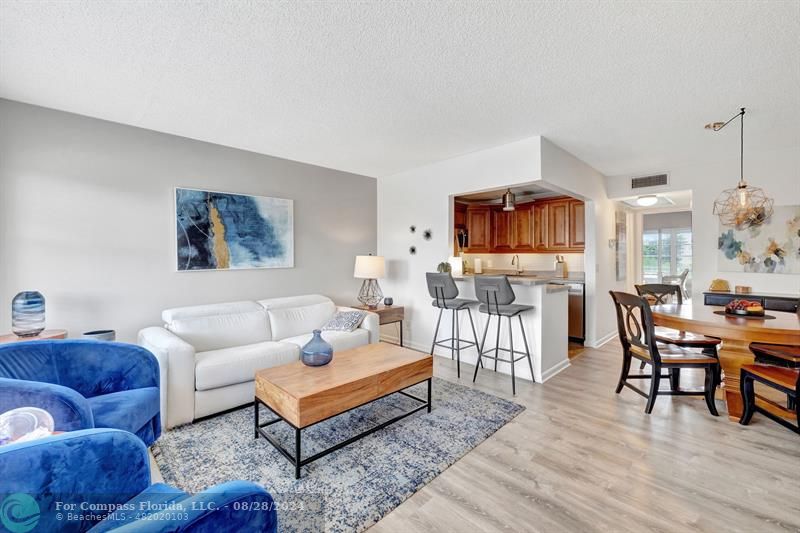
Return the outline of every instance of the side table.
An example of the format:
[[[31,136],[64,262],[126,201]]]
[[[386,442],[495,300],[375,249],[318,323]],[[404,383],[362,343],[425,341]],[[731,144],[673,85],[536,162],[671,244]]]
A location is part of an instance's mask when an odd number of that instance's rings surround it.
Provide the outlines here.
[[[403,331],[404,307],[395,305],[387,306],[381,304],[376,308],[371,308],[361,305],[352,307],[356,309],[364,310],[378,314],[379,318],[379,324],[382,325],[390,324],[399,322],[400,326],[399,341],[399,345],[403,347]]]
[[[0,335],[0,344],[37,340],[58,339],[65,339],[67,336],[67,330],[61,329],[46,329],[35,336],[25,337],[20,337],[12,333],[10,334]]]

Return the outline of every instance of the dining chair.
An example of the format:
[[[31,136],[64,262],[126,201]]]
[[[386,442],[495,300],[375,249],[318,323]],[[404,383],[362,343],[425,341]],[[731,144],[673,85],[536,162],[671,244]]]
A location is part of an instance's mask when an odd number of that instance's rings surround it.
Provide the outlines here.
[[[761,343],[750,343],[749,348],[754,355],[757,364],[759,363],[795,369],[800,368],[800,346],[792,345],[780,345]],[[787,396],[787,407],[790,409],[795,409],[796,397]],[[800,319],[800,300],[798,300],[794,311]]]
[[[701,348],[705,354],[718,358],[717,348],[722,341],[719,339],[659,326],[655,326],[655,337],[657,342],[690,348]],[[638,295],[654,299],[653,305],[675,303],[679,305],[683,305],[683,293],[678,285],[670,284],[643,284],[634,286]],[[644,369],[647,363],[641,362],[640,369]],[[679,380],[679,371],[675,370],[677,377],[673,379]]]
[[[755,364],[746,364],[741,367],[740,376],[740,389],[744,404],[744,410],[739,422],[743,425],[748,425],[754,413],[758,412],[800,435],[800,404],[798,400],[800,393],[800,370],[769,365]],[[787,395],[787,404],[792,407],[796,418],[796,425],[792,424],[787,420],[767,410],[756,403],[756,397],[754,387],[756,381]]]
[[[684,297],[687,293],[685,285],[690,270],[687,268],[682,271],[680,275],[670,275],[662,276],[662,284],[672,284],[680,287],[681,292]]]
[[[689,396],[704,396],[708,409],[713,416],[719,416],[713,398],[720,376],[718,359],[705,353],[699,348],[690,348],[656,342],[654,323],[649,303],[644,297],[622,292],[609,291],[615,306],[619,336],[623,349],[623,362],[619,380],[615,391],[618,395],[624,386],[648,399],[644,413],[651,414],[658,395]],[[700,390],[681,390],[672,376],[672,371],[685,368],[694,369],[703,369],[705,373],[704,388]],[[651,365],[651,374],[630,374],[630,368],[633,358]],[[649,394],[627,382],[633,379],[647,379],[651,381]],[[671,390],[662,392],[659,388],[661,378],[670,379]],[[671,374],[661,375],[662,369],[667,370]]]

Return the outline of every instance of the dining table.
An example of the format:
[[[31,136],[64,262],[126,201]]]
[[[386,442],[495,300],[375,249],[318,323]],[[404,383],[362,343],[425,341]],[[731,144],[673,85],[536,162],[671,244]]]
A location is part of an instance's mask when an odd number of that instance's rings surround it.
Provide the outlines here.
[[[723,395],[727,408],[729,419],[736,421],[740,419],[743,409],[743,402],[740,391],[740,369],[743,364],[750,364],[754,362],[754,356],[748,347],[753,342],[783,345],[800,346],[800,316],[796,313],[766,310],[764,317],[744,317],[725,314],[724,307],[708,306],[700,302],[688,302],[681,304],[664,304],[656,305],[651,308],[654,324],[660,326],[722,339],[718,352],[723,374]],[[758,404],[779,416],[792,416],[774,399],[763,396],[757,399]]]

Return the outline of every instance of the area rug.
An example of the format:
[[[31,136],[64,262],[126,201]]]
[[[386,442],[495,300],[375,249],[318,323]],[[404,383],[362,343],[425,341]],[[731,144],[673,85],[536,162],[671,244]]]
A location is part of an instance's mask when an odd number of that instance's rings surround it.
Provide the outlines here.
[[[253,407],[239,410],[165,432],[154,447],[154,455],[165,481],[193,494],[212,485],[234,479],[250,480],[265,486],[275,499],[280,532],[362,531],[375,523],[426,484],[524,410],[523,406],[449,381],[433,378],[433,411],[429,414],[423,410],[303,467],[301,480],[294,480],[294,467],[263,438],[253,439]],[[395,394],[303,430],[303,457],[335,444],[417,405],[412,399]],[[293,432],[287,424],[281,422],[268,427],[287,449],[293,449]],[[427,387],[423,383],[408,391],[419,397],[425,397]],[[262,410],[262,421],[270,416]]]

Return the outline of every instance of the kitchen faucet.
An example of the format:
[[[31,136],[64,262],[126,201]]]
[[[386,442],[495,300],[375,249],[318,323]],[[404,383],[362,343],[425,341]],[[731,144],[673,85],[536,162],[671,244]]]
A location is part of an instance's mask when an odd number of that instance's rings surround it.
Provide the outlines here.
[[[519,256],[516,253],[512,259],[511,263],[512,267],[516,265],[516,270],[518,275],[523,273],[524,270],[523,270]]]

